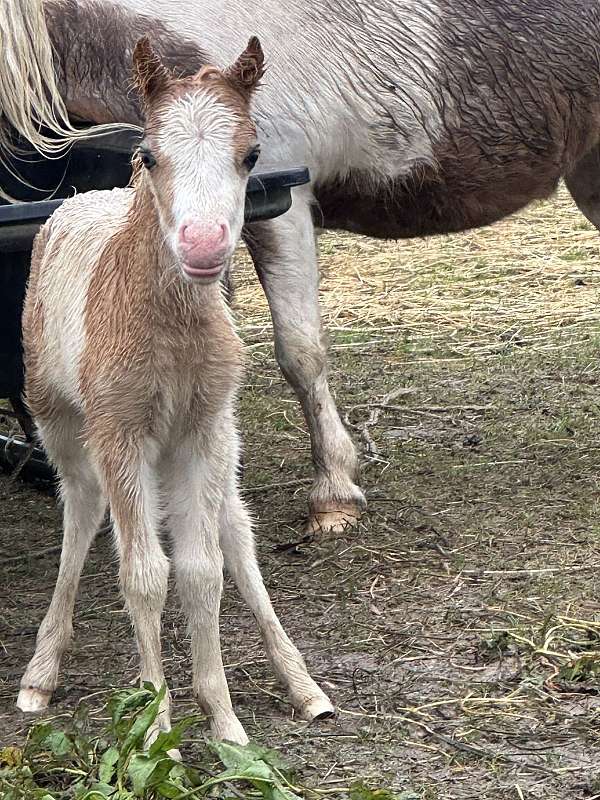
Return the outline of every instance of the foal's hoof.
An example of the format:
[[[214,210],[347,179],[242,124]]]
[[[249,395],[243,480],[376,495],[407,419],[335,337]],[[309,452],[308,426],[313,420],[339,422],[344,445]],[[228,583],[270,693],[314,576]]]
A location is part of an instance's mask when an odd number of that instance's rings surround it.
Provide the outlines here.
[[[306,531],[308,534],[325,533],[342,533],[357,525],[362,513],[360,506],[355,503],[330,502],[311,508],[311,513],[307,525]]]
[[[335,715],[335,708],[327,696],[323,694],[308,699],[298,710],[302,718],[310,722],[320,720],[327,719]]]
[[[249,739],[241,723],[237,720],[220,724],[213,724],[211,727],[214,738],[219,741],[227,741],[244,746],[249,743]]]
[[[19,692],[16,704],[21,711],[27,713],[34,713],[43,711],[48,707],[52,695],[52,691],[38,689],[32,687],[28,688],[22,688]]]

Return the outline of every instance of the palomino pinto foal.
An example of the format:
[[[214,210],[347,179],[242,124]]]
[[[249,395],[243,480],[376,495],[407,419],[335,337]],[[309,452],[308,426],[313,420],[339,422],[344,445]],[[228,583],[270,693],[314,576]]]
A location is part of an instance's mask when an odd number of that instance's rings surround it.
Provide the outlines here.
[[[191,78],[175,79],[144,38],[134,51],[134,75],[144,103],[146,125],[131,188],[84,194],[64,202],[36,237],[24,319],[27,399],[48,452],[59,473],[64,504],[64,537],[59,574],[51,604],[39,631],[35,653],[23,677],[17,705],[24,711],[44,709],[57,685],[60,658],[71,637],[74,599],[86,554],[109,503],[120,560],[120,583],[135,629],[141,664],[141,679],[160,687],[164,682],[160,643],[161,615],[167,590],[169,563],[158,538],[161,519],[167,516],[179,593],[190,621],[195,691],[217,737],[245,743],[246,735],[232,708],[221,656],[218,620],[224,562],[258,622],[271,663],[298,711],[307,719],[332,713],[331,703],[308,674],[301,656],[285,633],[273,609],[256,562],[251,524],[237,486],[238,441],[233,408],[242,370],[242,349],[221,293],[219,280],[241,235],[247,178],[258,156],[255,128],[250,116],[250,100],[263,71],[263,53],[255,38],[232,66],[223,71],[206,66]],[[160,717],[161,728],[169,725],[168,697]]]

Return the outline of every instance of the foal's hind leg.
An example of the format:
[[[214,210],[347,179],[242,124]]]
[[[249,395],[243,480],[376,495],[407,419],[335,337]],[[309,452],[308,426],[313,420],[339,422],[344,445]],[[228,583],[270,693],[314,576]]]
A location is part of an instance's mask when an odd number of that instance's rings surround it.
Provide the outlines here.
[[[61,493],[64,504],[64,529],[62,550],[58,578],[49,608],[38,632],[35,652],[22,679],[17,705],[22,711],[31,712],[42,710],[46,707],[57,684],[61,656],[69,644],[72,634],[72,618],[75,599],[82,569],[90,545],[97,531],[104,514],[106,504],[95,472],[86,453],[77,439],[80,432],[79,425],[74,418],[62,421],[60,430],[55,433],[51,426],[46,426],[41,432],[49,456],[58,469],[61,479]]]
[[[219,543],[218,518],[222,498],[225,473],[227,442],[224,436],[231,424],[230,420],[215,420],[212,434],[201,440],[191,433],[183,442],[175,444],[163,463],[163,479],[168,501],[168,521],[173,544],[173,557],[179,594],[188,620],[192,643],[193,681],[194,692],[200,705],[209,717],[214,737],[246,744],[249,740],[233,709],[222,660],[219,630],[219,612],[223,581],[223,556]]]
[[[582,213],[600,231],[600,146],[596,146],[578,161],[575,167],[565,178],[565,182],[575,202]]]
[[[285,632],[273,608],[257,562],[249,513],[240,497],[235,476],[235,465],[239,456],[235,447],[220,516],[220,541],[226,568],[258,623],[269,659],[279,680],[286,688],[293,706],[304,719],[311,720],[328,716],[335,712],[329,699],[309,675],[302,656]]]

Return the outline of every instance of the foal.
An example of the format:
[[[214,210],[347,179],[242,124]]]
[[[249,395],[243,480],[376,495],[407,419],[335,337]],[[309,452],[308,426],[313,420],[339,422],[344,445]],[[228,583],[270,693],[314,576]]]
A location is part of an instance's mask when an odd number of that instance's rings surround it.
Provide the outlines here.
[[[192,78],[176,79],[161,62],[147,39],[141,39],[134,51],[134,75],[146,115],[145,137],[136,156],[132,188],[83,194],[66,201],[42,228],[35,241],[24,319],[27,399],[47,451],[60,474],[64,511],[64,535],[59,574],[51,604],[38,633],[36,650],[22,680],[17,705],[26,712],[45,708],[57,683],[60,658],[71,637],[73,605],[85,557],[109,503],[120,560],[120,583],[135,630],[141,662],[141,679],[159,687],[164,683],[160,643],[161,615],[167,590],[169,563],[158,538],[161,519],[167,516],[179,593],[190,621],[195,692],[217,737],[244,743],[248,739],[232,708],[221,657],[218,620],[224,562],[259,624],[270,661],[299,713],[309,720],[332,712],[332,704],[307,673],[302,657],[285,633],[273,609],[256,562],[250,520],[237,486],[238,440],[234,417],[235,395],[241,379],[242,349],[221,294],[219,278],[227,267],[242,231],[246,183],[258,156],[255,128],[250,116],[250,100],[263,71],[263,54],[258,40],[253,38],[235,63],[223,72],[206,65]],[[168,697],[160,716],[160,727],[169,728]]]

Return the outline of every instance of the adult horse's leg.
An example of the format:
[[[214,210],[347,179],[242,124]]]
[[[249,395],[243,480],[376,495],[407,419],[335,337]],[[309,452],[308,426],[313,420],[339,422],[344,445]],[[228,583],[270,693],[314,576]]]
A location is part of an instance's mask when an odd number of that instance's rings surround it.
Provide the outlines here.
[[[309,499],[309,529],[339,531],[356,522],[365,504],[364,496],[356,483],[358,476],[358,460],[352,440],[342,424],[328,386],[326,352],[318,299],[318,268],[315,236],[311,213],[311,195],[297,190],[294,195],[294,203],[289,212],[277,219],[254,224],[247,229],[245,237],[269,304],[273,321],[276,358],[285,377],[299,397],[310,433],[312,454],[316,475]]]
[[[585,216],[596,228],[600,231],[600,145],[597,145],[576,163],[575,167],[565,178],[565,182],[577,206]]]

